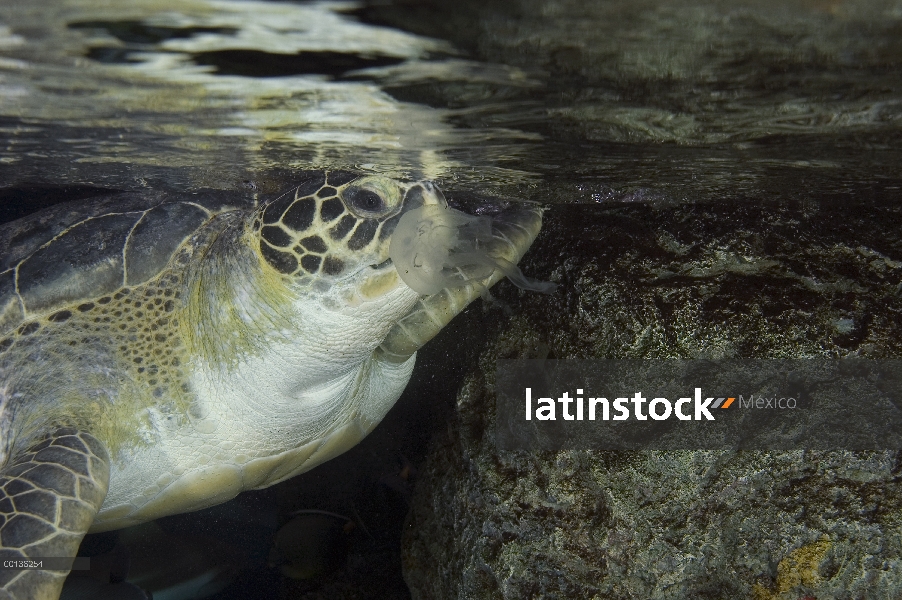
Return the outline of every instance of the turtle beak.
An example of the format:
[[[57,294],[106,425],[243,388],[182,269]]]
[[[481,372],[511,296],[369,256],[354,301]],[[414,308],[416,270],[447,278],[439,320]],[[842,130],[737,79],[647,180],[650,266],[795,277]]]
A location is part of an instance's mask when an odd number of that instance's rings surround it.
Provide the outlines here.
[[[441,190],[434,184],[428,181],[421,181],[414,184],[406,191],[404,199],[404,211],[415,209],[425,205],[439,205],[445,207],[447,206],[447,202]]]
[[[481,295],[484,291],[505,276],[497,268],[487,279],[475,280],[458,287],[444,289],[437,293],[421,298],[409,313],[394,325],[376,352],[376,358],[387,362],[400,363],[407,361],[415,352],[432,338],[471,302]],[[526,252],[539,232],[542,221],[542,208],[533,204],[519,204],[492,218],[492,239],[485,248],[488,254],[499,257],[516,264]],[[440,193],[435,187],[435,191],[440,197]]]

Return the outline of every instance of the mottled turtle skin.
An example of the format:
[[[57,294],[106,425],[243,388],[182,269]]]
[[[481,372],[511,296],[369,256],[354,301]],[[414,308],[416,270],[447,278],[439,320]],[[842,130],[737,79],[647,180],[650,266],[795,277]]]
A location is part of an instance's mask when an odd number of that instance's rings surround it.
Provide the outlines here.
[[[313,467],[347,450],[371,431],[398,398],[410,377],[417,349],[499,277],[422,297],[402,282],[387,255],[391,234],[402,213],[425,204],[445,204],[442,194],[429,182],[406,183],[341,171],[302,173],[294,189],[267,203],[235,193],[213,192],[181,195],[130,193],[59,205],[0,228],[0,558],[73,557],[85,532],[114,529],[227,501],[241,491],[269,486]],[[492,252],[516,263],[541,228],[541,211],[521,204],[501,213],[494,219]],[[0,569],[0,598],[57,598],[67,571]]]

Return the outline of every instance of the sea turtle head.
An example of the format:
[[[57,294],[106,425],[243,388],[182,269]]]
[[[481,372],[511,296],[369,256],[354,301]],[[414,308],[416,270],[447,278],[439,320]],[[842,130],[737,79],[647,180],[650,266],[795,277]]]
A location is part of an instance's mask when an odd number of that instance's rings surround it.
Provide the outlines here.
[[[337,286],[355,290],[363,299],[374,298],[402,286],[389,258],[391,237],[402,215],[407,211],[429,205],[446,206],[445,200],[438,188],[430,182],[405,183],[377,175],[362,175],[341,171],[331,171],[311,175],[302,183],[264,207],[258,214],[255,225],[260,254],[269,267],[292,278],[299,285],[322,291]]]
[[[316,302],[365,329],[353,337],[374,335],[383,340],[380,351],[389,361],[402,362],[408,358],[465,307],[506,275],[520,287],[547,292],[555,286],[525,278],[516,266],[541,228],[541,208],[532,204],[514,204],[489,216],[473,216],[450,208],[440,190],[429,181],[406,183],[376,175],[359,175],[343,171],[313,173],[292,190],[262,207],[255,215],[253,233],[263,267],[290,280],[295,289],[308,290]]]

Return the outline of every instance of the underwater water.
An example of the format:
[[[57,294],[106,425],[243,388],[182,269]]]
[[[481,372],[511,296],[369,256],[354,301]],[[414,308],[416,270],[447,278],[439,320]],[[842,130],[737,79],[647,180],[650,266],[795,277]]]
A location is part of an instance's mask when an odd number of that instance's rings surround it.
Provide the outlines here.
[[[608,208],[690,205],[733,206],[744,218],[765,219],[769,205],[791,206],[806,214],[826,210],[840,229],[847,215],[898,209],[902,183],[902,2],[873,0],[643,0],[599,2],[572,0],[401,0],[341,1],[136,0],[124,3],[94,0],[0,3],[0,221],[9,221],[54,203],[116,190],[212,188],[270,194],[290,186],[292,169],[337,168],[436,181],[452,203],[474,207],[482,197],[537,201],[550,205],[546,218],[591,257],[593,243],[610,247],[617,236],[599,235],[599,227],[624,217]],[[298,478],[206,511],[163,519],[157,529],[132,532],[130,575],[147,574],[139,586],[158,589],[153,598],[410,598],[401,570],[401,535],[421,462],[433,438],[453,417],[460,379],[474,366],[487,338],[479,306],[472,306],[421,351],[414,379],[397,405],[372,435],[352,451]],[[556,264],[568,261],[551,243],[526,275],[547,279]],[[88,554],[108,555],[119,537],[90,536]],[[899,261],[899,240],[882,237],[864,242]],[[302,518],[284,533],[280,558],[272,559],[280,528]],[[849,236],[865,237],[870,227],[865,218]],[[642,225],[623,227],[619,234],[642,236]],[[728,210],[716,214],[723,223],[734,217]],[[295,564],[290,577],[277,564]]]

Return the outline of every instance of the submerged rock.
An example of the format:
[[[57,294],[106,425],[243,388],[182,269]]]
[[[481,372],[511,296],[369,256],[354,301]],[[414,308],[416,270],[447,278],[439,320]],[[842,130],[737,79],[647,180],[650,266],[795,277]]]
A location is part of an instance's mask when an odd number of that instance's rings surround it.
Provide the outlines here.
[[[420,473],[403,541],[405,578],[415,599],[561,598],[887,598],[902,595],[902,483],[902,452],[790,451],[500,452],[494,443],[494,370],[498,358],[578,358],[897,357],[902,355],[902,243],[902,214],[896,206],[860,206],[839,199],[796,204],[630,204],[556,207],[546,214],[546,225],[524,269],[561,284],[553,297],[501,289],[502,300],[519,304],[517,316],[492,328],[489,345],[459,391],[454,423],[437,438]]]

